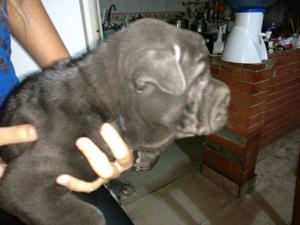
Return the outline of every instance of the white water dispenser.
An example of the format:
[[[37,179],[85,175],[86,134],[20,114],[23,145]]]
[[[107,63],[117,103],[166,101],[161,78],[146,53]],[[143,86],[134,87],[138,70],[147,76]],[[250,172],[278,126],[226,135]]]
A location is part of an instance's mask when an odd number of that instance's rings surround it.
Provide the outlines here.
[[[235,24],[230,33],[225,43],[225,47],[222,56],[222,60],[230,62],[239,63],[255,64],[260,63],[268,58],[265,44],[263,40],[261,32],[265,8],[266,7],[274,3],[277,0],[244,0],[246,1],[238,0],[228,0],[232,6],[236,10],[235,17]]]

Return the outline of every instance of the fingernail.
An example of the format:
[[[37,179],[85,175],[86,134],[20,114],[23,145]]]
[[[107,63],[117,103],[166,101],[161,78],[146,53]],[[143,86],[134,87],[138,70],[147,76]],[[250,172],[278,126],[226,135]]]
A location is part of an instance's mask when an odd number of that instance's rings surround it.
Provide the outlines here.
[[[113,126],[112,126],[108,123],[103,123],[100,129],[100,133],[102,134],[106,132],[110,132],[110,130],[114,129]]]
[[[62,175],[60,176],[56,179],[56,182],[61,185],[66,185],[69,181],[70,180],[68,175]]]
[[[33,140],[37,140],[38,136],[36,131],[35,128],[31,127],[30,127],[28,131],[29,137]]]
[[[88,138],[84,137],[79,137],[81,138],[77,139],[76,144],[76,146],[79,146],[88,145],[86,144],[90,142]]]

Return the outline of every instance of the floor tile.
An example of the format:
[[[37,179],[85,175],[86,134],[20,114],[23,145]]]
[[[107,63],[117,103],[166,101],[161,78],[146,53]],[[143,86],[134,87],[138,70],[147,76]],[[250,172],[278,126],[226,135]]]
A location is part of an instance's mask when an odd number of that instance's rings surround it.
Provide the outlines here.
[[[225,208],[221,210],[206,222],[202,225],[276,225],[272,220],[256,203],[251,196],[247,195],[242,199],[238,199],[233,202],[225,207]]]
[[[189,225],[193,225],[176,211],[174,211],[164,199],[158,193],[152,193],[154,194],[149,194],[134,202],[130,204],[126,205],[125,210],[132,220],[135,225]]]
[[[135,194],[126,199],[123,199],[122,204],[125,205],[138,199],[148,194],[158,190],[182,176],[192,170],[194,166],[186,155],[174,144],[166,149],[162,154],[158,162],[151,171],[143,171],[137,172],[132,170],[122,175],[121,180],[131,184],[136,190]]]
[[[149,220],[154,216],[157,211],[156,207],[163,207],[166,211],[167,215],[176,218],[176,221],[181,221],[181,225],[188,224],[195,225],[204,222],[227,204],[234,199],[232,196],[199,174],[199,172],[192,171],[174,182],[166,186],[160,190],[148,196],[126,206],[125,208],[133,220],[138,222],[144,219]],[[158,216],[151,224],[165,224],[164,220],[165,220],[164,214],[159,213]],[[140,210],[144,204],[150,204],[152,203],[155,205],[149,210]],[[169,221],[168,225],[177,224]],[[135,223],[138,224],[145,224],[143,223]],[[151,214],[149,219],[149,213]]]

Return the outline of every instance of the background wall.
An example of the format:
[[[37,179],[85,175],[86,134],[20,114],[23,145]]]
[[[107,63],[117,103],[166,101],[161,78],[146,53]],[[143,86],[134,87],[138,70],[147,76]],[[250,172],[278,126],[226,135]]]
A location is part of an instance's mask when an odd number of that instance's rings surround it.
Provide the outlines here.
[[[179,11],[184,11],[185,9],[182,5],[183,0],[101,0],[101,8],[104,8],[108,10],[111,4],[113,4],[117,7],[117,11],[115,11],[119,13],[138,12],[158,12]]]
[[[273,62],[274,69],[273,76],[269,84],[267,101],[265,118],[264,119],[264,125],[262,132],[261,145],[264,146],[279,138],[294,129],[300,127],[300,49],[295,49],[289,51],[279,52],[269,55],[269,57]]]

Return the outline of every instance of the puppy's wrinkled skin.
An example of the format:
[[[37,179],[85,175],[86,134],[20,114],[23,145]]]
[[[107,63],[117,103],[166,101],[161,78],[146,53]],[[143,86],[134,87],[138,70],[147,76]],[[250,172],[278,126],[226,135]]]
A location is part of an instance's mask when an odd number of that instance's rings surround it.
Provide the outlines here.
[[[54,67],[27,79],[11,96],[2,112],[0,125],[5,126],[28,123],[34,125],[40,137],[36,143],[13,145],[0,150],[1,156],[9,164],[0,183],[0,207],[30,225],[98,225],[106,224],[102,215],[94,206],[80,200],[64,188],[56,185],[55,179],[58,175],[67,173],[86,180],[95,180],[96,176],[80,153],[73,148],[77,138],[83,136],[89,137],[105,151],[112,158],[110,151],[98,134],[99,127],[105,122],[111,123],[119,132],[131,149],[137,152],[136,168],[140,170],[149,169],[163,148],[175,139],[195,135],[209,134],[221,128],[226,123],[229,98],[229,89],[222,83],[214,79],[210,75],[206,48],[203,40],[198,34],[178,29],[163,22],[149,19],[145,19],[132,24],[125,30],[112,37],[109,43],[105,43],[82,59],[72,62],[62,62]]]

